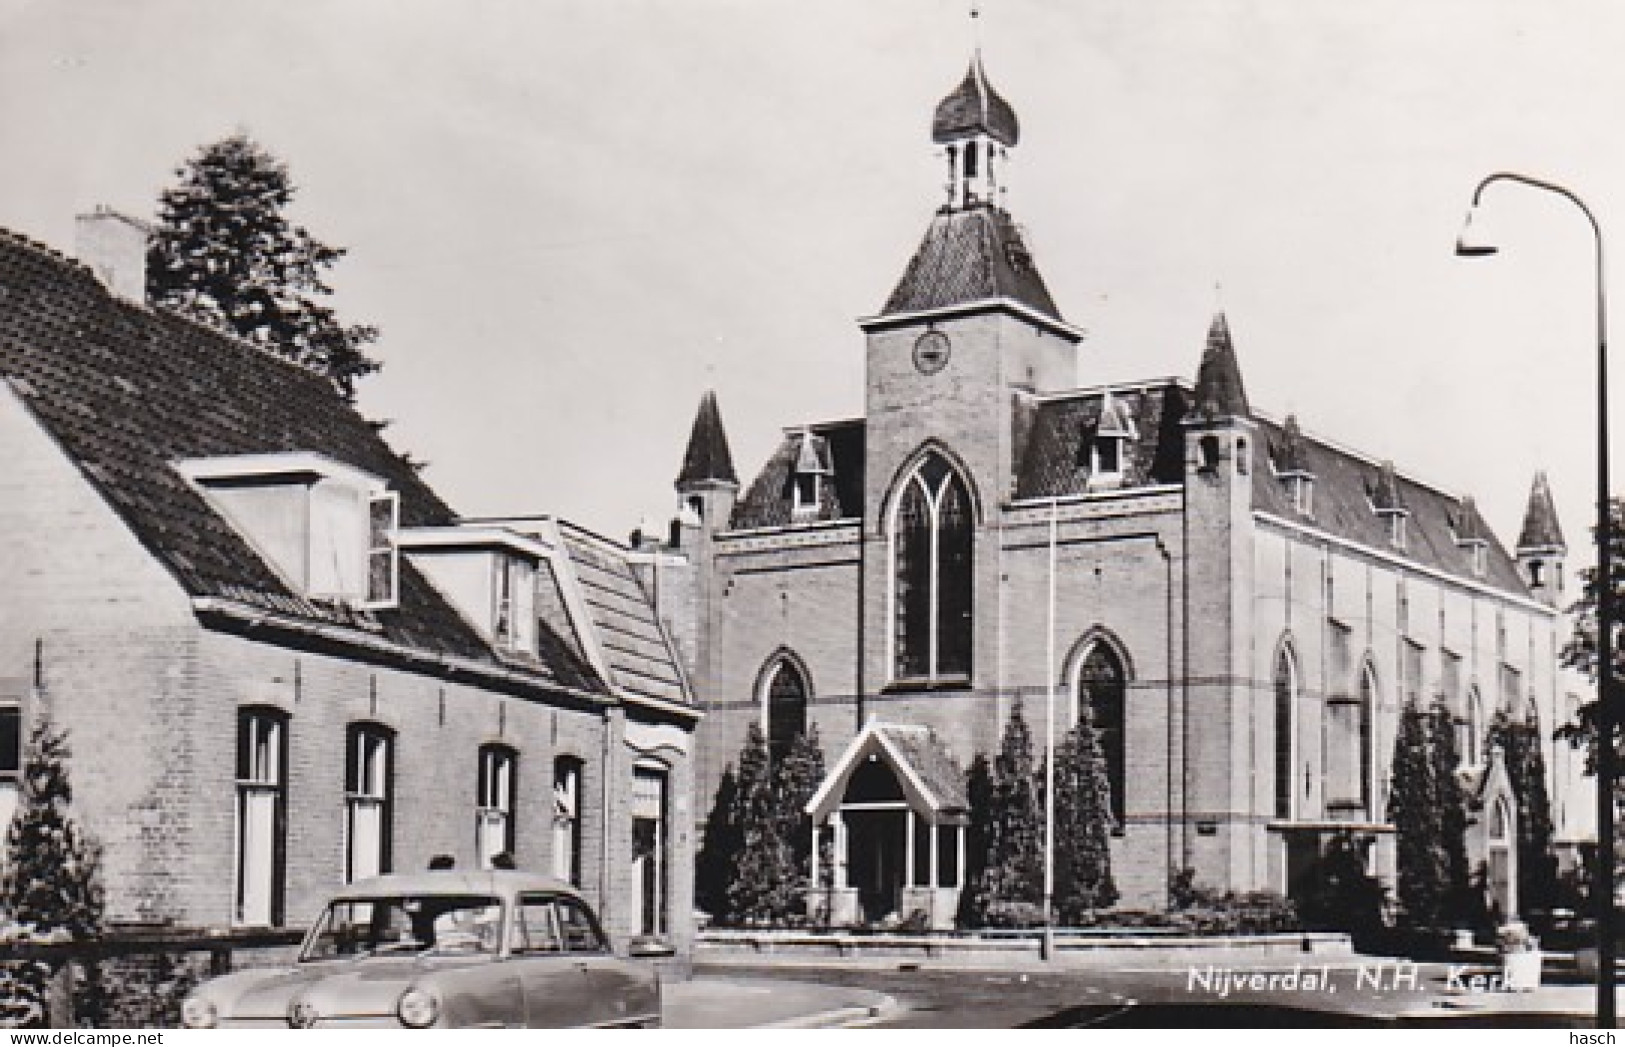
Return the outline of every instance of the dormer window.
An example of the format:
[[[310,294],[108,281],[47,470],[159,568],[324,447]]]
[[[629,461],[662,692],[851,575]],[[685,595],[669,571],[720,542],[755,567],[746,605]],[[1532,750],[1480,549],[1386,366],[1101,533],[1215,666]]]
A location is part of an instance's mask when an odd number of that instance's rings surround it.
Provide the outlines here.
[[[185,460],[174,467],[201,490],[210,502],[255,548],[294,591],[308,597],[346,603],[364,609],[388,608],[398,604],[399,568],[398,558],[399,496],[381,478],[317,453],[290,452]]]
[[[1293,509],[1300,514],[1306,516],[1313,516],[1314,506],[1313,500],[1314,488],[1314,477],[1304,473],[1297,473],[1284,478]]]
[[[813,520],[819,516],[822,504],[824,478],[832,474],[827,442],[824,438],[804,429],[800,435],[792,481],[792,519],[798,521]]]
[[[493,557],[493,598],[492,635],[498,647],[533,654],[536,649],[536,613],[535,609],[536,571],[533,562],[519,556],[500,554]]]
[[[1093,488],[1120,484],[1124,478],[1129,442],[1136,434],[1132,417],[1126,405],[1117,400],[1108,393],[1103,402],[1099,421],[1090,444],[1090,467],[1089,486]]]
[[[1407,544],[1407,523],[1409,512],[1404,503],[1394,467],[1391,462],[1384,462],[1375,480],[1368,484],[1367,491],[1373,511],[1386,521],[1389,543],[1393,548],[1403,551]]]
[[[1488,560],[1487,552],[1488,548],[1487,532],[1477,512],[1475,503],[1471,497],[1464,497],[1452,521],[1452,527],[1457,545],[1468,553],[1472,572],[1475,577],[1484,577],[1487,572]]]
[[[820,475],[816,473],[799,473],[794,477],[792,513],[796,518],[817,515],[820,492]]]

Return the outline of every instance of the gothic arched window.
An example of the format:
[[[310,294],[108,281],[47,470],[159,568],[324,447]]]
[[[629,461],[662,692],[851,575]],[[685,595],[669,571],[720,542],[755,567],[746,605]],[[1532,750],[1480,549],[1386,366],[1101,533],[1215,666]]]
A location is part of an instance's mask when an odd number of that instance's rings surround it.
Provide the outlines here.
[[[795,738],[806,732],[809,689],[805,675],[792,657],[781,656],[770,670],[765,690],[767,736],[771,755],[776,760],[788,753]]]
[[[1294,749],[1293,738],[1294,718],[1299,686],[1297,668],[1290,649],[1284,646],[1278,655],[1274,675],[1274,808],[1276,817],[1286,819],[1292,816]]]
[[[1374,748],[1373,735],[1377,694],[1377,685],[1374,667],[1368,661],[1362,670],[1359,688],[1358,732],[1361,805],[1367,818],[1375,819],[1376,811],[1373,805],[1374,769]]]
[[[942,456],[932,452],[904,481],[897,500],[892,526],[894,577],[893,605],[894,670],[898,678],[927,679],[968,676],[971,669],[972,627],[972,503],[965,483]]]
[[[1125,723],[1126,673],[1121,659],[1108,642],[1094,642],[1079,664],[1077,683],[1077,706],[1080,711],[1087,709],[1092,717],[1108,779],[1110,811],[1117,826],[1123,826],[1125,817],[1126,767]]]

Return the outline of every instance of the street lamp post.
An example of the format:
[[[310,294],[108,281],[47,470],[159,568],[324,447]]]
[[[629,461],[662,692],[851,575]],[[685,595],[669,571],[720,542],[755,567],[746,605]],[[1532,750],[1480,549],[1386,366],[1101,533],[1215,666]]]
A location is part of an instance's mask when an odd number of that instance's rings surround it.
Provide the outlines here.
[[[1512,172],[1496,172],[1484,178],[1474,191],[1471,208],[1456,247],[1457,254],[1468,258],[1496,253],[1496,245],[1474,238],[1473,220],[1485,189],[1499,181],[1511,181],[1561,196],[1582,211],[1594,234],[1596,270],[1597,412],[1597,664],[1598,740],[1596,764],[1597,792],[1597,850],[1593,889],[1596,912],[1598,963],[1596,1026],[1609,1029],[1616,1027],[1615,972],[1614,840],[1615,820],[1613,786],[1616,775],[1616,714],[1612,700],[1614,610],[1611,573],[1611,519],[1609,467],[1606,292],[1603,237],[1595,216],[1580,198],[1563,186]]]

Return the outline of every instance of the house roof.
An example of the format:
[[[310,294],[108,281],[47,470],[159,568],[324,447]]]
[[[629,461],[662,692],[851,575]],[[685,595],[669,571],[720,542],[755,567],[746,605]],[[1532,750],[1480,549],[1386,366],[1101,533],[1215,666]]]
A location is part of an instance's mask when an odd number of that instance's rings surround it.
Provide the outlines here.
[[[680,488],[688,484],[707,481],[720,481],[738,483],[715,392],[708,389],[703,395],[693,423],[689,440],[676,484]]]
[[[1517,544],[1519,550],[1565,549],[1566,545],[1545,473],[1541,470],[1534,478],[1523,522]]]
[[[917,251],[882,309],[882,315],[919,312],[985,300],[1012,299],[1058,321],[1062,318],[1013,220],[1004,210],[985,204],[965,209],[940,211],[934,216]]]
[[[179,460],[250,454],[315,452],[378,477],[399,493],[402,527],[444,526],[456,522],[452,511],[366,419],[344,402],[327,379],[254,346],[177,316],[123,301],[109,294],[86,267],[42,246],[0,229],[0,370],[32,413],[156,560],[165,566],[189,595],[272,612],[288,619],[341,627],[417,651],[499,666],[503,660],[404,556],[400,560],[399,606],[369,611],[297,593],[208,499],[172,466]],[[525,667],[535,682],[601,691],[603,686],[562,658]]]
[[[932,129],[932,141],[939,144],[955,141],[977,134],[984,134],[1011,148],[1019,142],[1019,123],[1013,108],[989,85],[979,50],[973,58],[963,80],[938,105],[934,114]]]
[[[626,559],[626,550],[603,538],[561,521],[559,530],[615,687],[625,693],[677,704],[691,704],[672,647],[658,619],[651,599]]]

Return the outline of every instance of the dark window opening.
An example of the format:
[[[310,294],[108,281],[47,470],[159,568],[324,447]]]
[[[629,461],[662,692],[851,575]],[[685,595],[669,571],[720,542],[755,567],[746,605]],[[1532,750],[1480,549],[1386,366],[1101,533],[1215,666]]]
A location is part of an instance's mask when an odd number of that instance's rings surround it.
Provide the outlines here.
[[[969,492],[962,480],[941,456],[932,454],[904,484],[894,524],[894,668],[898,678],[968,677],[972,666],[973,626],[973,519]]]
[[[771,757],[775,762],[787,755],[795,739],[806,732],[807,722],[808,686],[802,673],[794,662],[788,658],[781,658],[774,670],[768,686],[767,701],[768,740]]]
[[[1110,812],[1116,825],[1123,826],[1126,812],[1126,748],[1125,744],[1126,676],[1120,659],[1107,643],[1096,643],[1091,648],[1080,666],[1078,684],[1078,708],[1091,716],[1106,769],[1109,791]]]

